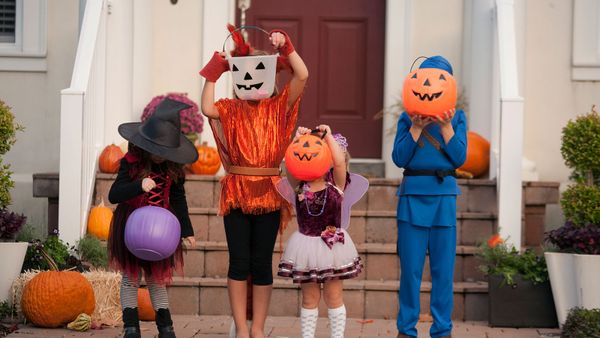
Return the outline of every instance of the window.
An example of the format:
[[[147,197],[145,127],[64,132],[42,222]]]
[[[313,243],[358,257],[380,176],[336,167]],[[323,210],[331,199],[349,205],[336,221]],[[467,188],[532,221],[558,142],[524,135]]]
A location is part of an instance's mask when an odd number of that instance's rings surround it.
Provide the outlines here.
[[[47,24],[47,0],[0,0],[0,71],[28,71],[41,72],[46,71]],[[56,5],[63,1],[55,1]]]
[[[573,30],[572,79],[578,81],[596,81],[600,80],[600,1],[594,0],[574,0],[573,23]]]
[[[16,13],[16,0],[0,0],[0,43],[15,43],[15,35]]]

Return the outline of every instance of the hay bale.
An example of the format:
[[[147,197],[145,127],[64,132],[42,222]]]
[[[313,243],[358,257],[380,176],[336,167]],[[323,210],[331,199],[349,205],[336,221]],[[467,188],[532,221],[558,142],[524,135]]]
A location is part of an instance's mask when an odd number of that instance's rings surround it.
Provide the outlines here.
[[[83,275],[89,281],[93,288],[96,302],[94,313],[92,315],[92,321],[97,325],[103,324],[110,326],[120,325],[122,321],[122,315],[120,301],[120,292],[121,274],[102,270],[93,270],[88,272],[84,272]],[[12,289],[12,296],[13,305],[21,319],[23,317],[20,304],[23,290],[25,286],[31,279],[41,271],[28,271],[23,273],[13,282]]]
[[[121,275],[118,273],[101,270],[92,270],[92,271],[82,273],[91,284],[96,298],[96,307],[92,316],[92,322],[99,324],[103,324],[113,326],[119,325],[122,321],[122,316],[120,300],[120,291]]]

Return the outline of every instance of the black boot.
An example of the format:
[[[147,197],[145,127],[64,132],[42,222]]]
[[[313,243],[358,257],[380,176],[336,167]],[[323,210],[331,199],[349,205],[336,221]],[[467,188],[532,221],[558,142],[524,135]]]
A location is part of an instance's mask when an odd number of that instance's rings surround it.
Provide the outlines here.
[[[159,309],[156,313],[156,323],[159,333],[158,338],[176,338],[170,313],[169,309]]]
[[[123,338],[141,338],[141,333],[139,324],[138,309],[136,308],[125,308],[123,311],[123,317],[124,327]]]

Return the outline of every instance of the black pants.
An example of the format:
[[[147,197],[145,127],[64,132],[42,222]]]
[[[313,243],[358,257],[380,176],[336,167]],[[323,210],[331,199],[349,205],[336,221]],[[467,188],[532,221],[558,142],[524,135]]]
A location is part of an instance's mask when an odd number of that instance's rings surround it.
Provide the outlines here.
[[[252,281],[254,285],[270,285],[273,283],[272,262],[273,251],[277,236],[280,220],[280,211],[273,212],[259,215],[245,214],[239,209],[233,209],[229,214],[224,217],[224,222],[229,254],[229,264],[228,277],[233,280],[242,281],[247,280],[248,276],[252,276]]]

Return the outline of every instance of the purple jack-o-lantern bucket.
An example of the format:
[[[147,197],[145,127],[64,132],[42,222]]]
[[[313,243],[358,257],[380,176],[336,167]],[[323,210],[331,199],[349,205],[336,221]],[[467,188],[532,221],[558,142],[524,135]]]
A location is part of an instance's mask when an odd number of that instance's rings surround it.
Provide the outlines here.
[[[167,258],[173,254],[177,248],[180,242],[181,229],[177,217],[167,209],[154,206],[146,206],[137,209],[130,215],[126,223],[125,232],[125,243],[129,251],[138,258],[149,261],[158,261]]]

